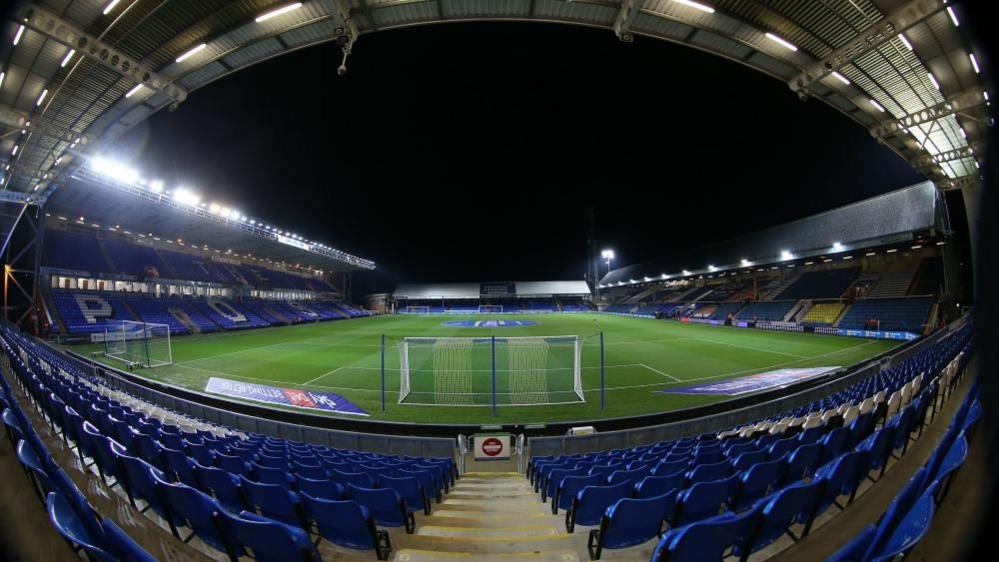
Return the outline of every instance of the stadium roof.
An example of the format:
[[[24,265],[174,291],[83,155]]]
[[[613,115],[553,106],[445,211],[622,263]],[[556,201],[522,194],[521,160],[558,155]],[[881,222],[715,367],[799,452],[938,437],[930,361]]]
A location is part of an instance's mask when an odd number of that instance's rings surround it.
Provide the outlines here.
[[[932,183],[927,181],[872,198],[798,220],[758,231],[735,239],[713,244],[661,259],[611,270],[598,284],[602,287],[633,284],[724,273],[730,271],[750,271],[761,266],[812,258],[823,257],[827,259],[860,257],[870,249],[896,244],[909,244],[924,237],[946,235],[949,228],[940,195]]]
[[[944,190],[979,182],[976,158],[989,124],[985,57],[960,25],[961,7],[938,0],[841,0],[794,2],[783,0],[309,0],[298,3],[264,0],[176,2],[142,2],[134,0],[43,0],[15,3],[10,19],[0,22],[0,161],[11,166],[1,181],[5,191],[46,195],[63,183],[71,172],[131,127],[163,108],[175,107],[201,87],[248,66],[308,46],[335,41],[349,52],[361,36],[375,31],[442,22],[515,20],[564,23],[609,29],[625,42],[642,35],[683,44],[739,62],[787,83],[798,95],[824,101],[868,130]],[[646,110],[685,110],[647,106]]]
[[[297,266],[326,271],[348,271],[374,268],[374,262],[256,223],[252,224],[243,217],[224,216],[207,208],[178,201],[166,192],[156,193],[137,185],[115,181],[82,167],[75,172],[64,187],[54,192],[48,199],[45,210],[55,220],[63,219],[81,225],[150,237],[169,243],[180,243],[231,257],[250,258],[291,266]]]
[[[591,294],[586,281],[534,281],[530,282],[453,283],[409,283],[399,284],[393,293],[393,298],[410,300],[431,299],[479,299],[485,297],[502,298],[525,297],[580,296]]]

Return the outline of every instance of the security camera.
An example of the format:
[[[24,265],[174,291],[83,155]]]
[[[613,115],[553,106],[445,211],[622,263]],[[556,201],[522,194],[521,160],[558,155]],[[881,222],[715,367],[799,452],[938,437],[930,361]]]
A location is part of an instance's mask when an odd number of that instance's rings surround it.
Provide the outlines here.
[[[341,64],[337,69],[337,71],[338,75],[342,76],[346,74],[347,72],[347,67],[345,64]]]

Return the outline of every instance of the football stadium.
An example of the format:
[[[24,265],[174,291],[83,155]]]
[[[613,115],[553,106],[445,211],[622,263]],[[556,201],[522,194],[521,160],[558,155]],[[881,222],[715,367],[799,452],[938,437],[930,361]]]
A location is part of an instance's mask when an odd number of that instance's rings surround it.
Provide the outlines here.
[[[629,562],[979,560],[993,556],[995,423],[997,210],[989,163],[995,163],[991,27],[986,2],[938,0],[244,0],[15,0],[0,8],[0,225],[4,269],[0,404],[6,439],[0,439],[0,559],[39,561],[256,561],[617,560]]]

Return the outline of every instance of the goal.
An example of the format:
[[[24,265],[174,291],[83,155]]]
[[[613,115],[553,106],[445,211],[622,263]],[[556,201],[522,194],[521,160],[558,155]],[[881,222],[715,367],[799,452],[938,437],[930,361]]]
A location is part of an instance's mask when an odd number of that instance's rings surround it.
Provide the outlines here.
[[[405,308],[405,312],[411,314],[430,314],[430,307],[425,305],[421,306],[412,305]]]
[[[123,320],[118,324],[112,324],[105,328],[104,337],[105,355],[123,362],[130,367],[137,366],[150,368],[168,365],[172,364],[172,352],[170,328],[168,324],[149,323]]]
[[[503,306],[501,305],[491,304],[493,305],[478,305],[478,313],[503,313]]]
[[[427,404],[453,406],[526,405],[563,404],[585,402],[581,376],[582,345],[579,336],[488,337],[407,337],[400,341],[400,404]]]

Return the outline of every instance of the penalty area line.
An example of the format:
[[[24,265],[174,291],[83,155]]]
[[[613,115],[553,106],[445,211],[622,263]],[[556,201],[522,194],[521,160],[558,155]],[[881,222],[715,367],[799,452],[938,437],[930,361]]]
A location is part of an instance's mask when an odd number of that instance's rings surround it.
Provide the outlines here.
[[[331,370],[301,384],[305,385],[309,385],[327,376],[335,373],[346,367],[346,365],[344,365]]]
[[[674,382],[683,382],[682,380],[669,374],[654,368],[650,366],[643,363],[636,364],[649,370],[671,380]]]

